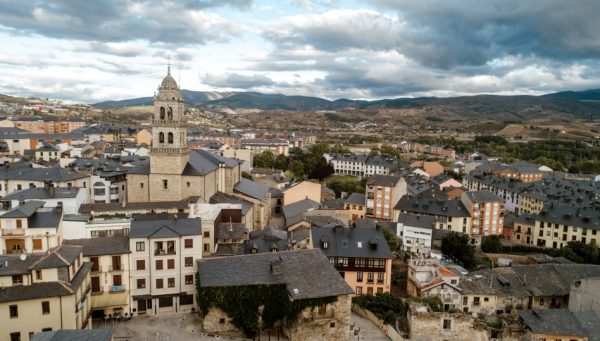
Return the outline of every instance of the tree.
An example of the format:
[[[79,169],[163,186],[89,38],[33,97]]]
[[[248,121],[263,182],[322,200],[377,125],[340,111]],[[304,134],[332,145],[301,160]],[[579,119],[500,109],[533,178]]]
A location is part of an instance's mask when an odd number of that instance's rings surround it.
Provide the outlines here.
[[[241,175],[242,177],[247,179],[252,180],[252,175],[251,177],[250,173],[243,171]]]
[[[486,236],[482,238],[482,240],[481,247],[482,251],[490,253],[498,253],[502,251],[502,244],[499,236],[497,235],[489,235],[491,236]]]
[[[401,244],[402,246],[402,241],[397,235],[387,228],[383,228],[383,233],[386,240],[390,249],[392,252],[400,250]]]
[[[294,175],[295,178],[300,179],[304,178],[304,166],[301,162],[297,160],[293,160],[290,164],[289,169]]]
[[[455,232],[451,232],[442,239],[442,253],[447,256],[455,260],[460,262],[468,269],[473,268],[476,264],[475,253],[475,249],[473,245],[471,245],[468,235],[462,234]]]
[[[264,151],[254,157],[254,167],[267,168],[273,168],[275,159],[274,154],[270,151]]]

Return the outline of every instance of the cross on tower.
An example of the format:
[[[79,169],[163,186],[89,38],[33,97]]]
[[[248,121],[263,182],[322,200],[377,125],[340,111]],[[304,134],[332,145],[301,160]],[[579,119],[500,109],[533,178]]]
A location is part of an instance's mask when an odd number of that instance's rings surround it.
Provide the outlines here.
[[[168,74],[170,74],[170,59],[171,59],[170,55],[167,56],[168,62]]]

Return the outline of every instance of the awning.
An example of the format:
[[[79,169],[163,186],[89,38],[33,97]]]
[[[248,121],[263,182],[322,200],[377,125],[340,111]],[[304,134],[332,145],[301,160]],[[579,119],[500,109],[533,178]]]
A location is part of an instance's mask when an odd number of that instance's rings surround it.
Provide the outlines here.
[[[125,292],[121,293],[107,293],[100,295],[91,295],[91,301],[92,307],[97,308],[105,308],[119,306],[125,306],[129,305],[129,301],[128,294]]]

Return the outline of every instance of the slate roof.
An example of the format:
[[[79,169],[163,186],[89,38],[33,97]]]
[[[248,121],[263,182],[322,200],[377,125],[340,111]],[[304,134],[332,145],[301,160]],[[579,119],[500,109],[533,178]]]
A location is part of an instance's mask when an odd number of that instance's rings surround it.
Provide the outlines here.
[[[364,194],[360,193],[352,193],[349,197],[345,199],[345,203],[348,204],[352,204],[365,206],[366,202],[366,197]]]
[[[399,182],[401,178],[400,176],[386,175],[374,175],[370,177],[369,177],[367,181],[367,185],[384,186],[389,187],[393,187]]]
[[[328,201],[323,202],[323,207],[327,209],[344,209],[344,199],[340,198],[335,198],[337,199],[326,200]]]
[[[470,273],[462,278],[459,285],[462,289],[464,294],[483,294],[519,297],[528,297],[530,294],[522,280],[512,267],[499,267],[492,269],[485,269]]]
[[[600,230],[600,208],[592,207],[574,207],[570,205],[557,205],[551,204],[549,205],[545,205],[538,215],[534,216],[536,220],[544,222],[555,223],[589,229],[596,230]]]
[[[196,235],[201,235],[201,222],[199,218],[186,218],[184,219],[162,220],[140,221],[136,220],[132,221],[129,236],[131,238],[165,238],[185,236]]]
[[[265,200],[269,192],[269,187],[263,184],[258,183],[244,178],[243,178],[234,186],[234,190],[247,196],[260,200]]]
[[[455,217],[470,217],[470,214],[465,207],[461,200],[457,199],[447,200],[449,199],[437,198],[437,199],[418,196],[403,196],[398,202],[395,207],[396,210],[404,211],[412,213],[438,216]]]
[[[536,265],[523,266],[515,265],[512,267],[514,270],[524,282],[529,291],[535,296],[564,296],[569,294],[570,290],[570,284],[575,280],[597,276],[600,272],[600,265],[584,264],[534,264]],[[540,280],[542,277],[544,280]]]
[[[238,204],[242,204],[242,215],[246,215],[252,208],[254,204],[251,202],[232,195],[227,194],[222,192],[217,192],[210,198],[209,203],[212,204],[223,203]]]
[[[149,211],[153,209],[170,209],[174,208],[181,209],[188,209],[191,202],[192,203],[197,202],[200,197],[196,196],[191,197],[178,201],[169,201],[147,202],[141,202],[125,203],[125,207],[122,203],[104,203],[84,204],[80,205],[79,213],[91,213],[92,211],[99,212],[128,211]]]
[[[303,219],[303,214],[308,211],[318,208],[321,204],[310,199],[304,199],[302,200],[282,207],[282,210],[285,220],[286,227],[288,227],[299,222]]]
[[[12,180],[35,181],[43,181],[64,182],[89,177],[89,175],[76,172],[66,168],[36,168],[20,167],[16,168],[6,167],[0,167],[0,180]]]
[[[596,313],[592,311],[572,312],[567,309],[547,309],[543,310],[525,310],[518,312],[525,325],[530,329],[532,333],[539,334],[567,336],[587,336],[589,341],[600,341],[600,320]]]
[[[79,256],[82,252],[83,248],[81,246],[71,245],[61,245],[52,249],[46,254],[37,262],[29,268],[33,270],[62,267],[66,267],[71,265]]]
[[[250,239],[244,242],[244,251],[246,254],[253,253],[257,253],[272,252],[273,247],[279,251],[288,251],[288,246],[287,233],[271,226],[264,230],[259,230],[250,232],[249,238]]]
[[[370,229],[348,228],[341,226],[333,227],[312,227],[311,230],[312,241],[315,248],[319,247],[327,257],[349,257],[372,258],[392,258],[391,252],[381,229]],[[327,242],[327,248],[324,248],[324,242]]]
[[[352,290],[325,256],[319,249],[275,252],[200,260],[197,261],[201,287],[247,286],[264,285],[285,285],[291,300],[298,300],[352,294]],[[280,274],[272,274],[271,265],[273,261],[281,261],[281,269]]]
[[[35,334],[31,340],[32,341],[79,341],[83,340],[90,341],[112,341],[113,331],[110,329],[83,329],[81,330],[58,330],[54,331],[42,332]]]
[[[44,143],[43,145],[36,149],[36,151],[44,152],[48,151],[51,152],[60,151],[60,149],[54,145],[52,144]]]
[[[490,191],[471,191],[467,192],[464,192],[464,196],[465,194],[471,201],[475,203],[494,202],[503,202],[503,199],[498,196],[497,195]]]
[[[50,191],[42,187],[38,187],[36,188],[30,188],[18,191],[11,192],[9,195],[5,196],[0,200],[5,201],[11,200],[44,199],[56,199],[75,198],[79,192],[79,188],[66,188],[62,187],[54,188],[54,194],[52,195]]]
[[[83,247],[83,256],[89,257],[94,256],[108,255],[125,254],[130,252],[129,241],[129,236],[111,236],[109,237],[88,238],[80,239],[64,240],[63,245],[77,245]]]
[[[432,216],[422,216],[410,214],[403,214],[401,213],[397,221],[399,223],[401,223],[406,226],[422,228],[427,229],[433,229],[435,225],[435,218]]]
[[[245,237],[248,233],[248,229],[246,227],[244,223],[235,223],[223,222],[218,225],[217,229],[216,234],[217,239],[241,239]]]
[[[41,208],[36,211],[35,214],[28,219],[28,228],[58,228],[60,224],[61,220],[62,213],[58,209],[54,207],[55,208]]]
[[[20,260],[20,257],[16,255],[0,255],[0,276],[7,276],[12,275],[27,274],[30,267],[41,259],[43,255],[41,254],[27,254],[24,261]]]
[[[0,218],[28,218],[34,215],[37,209],[43,207],[44,202],[40,201],[29,201],[1,215]]]

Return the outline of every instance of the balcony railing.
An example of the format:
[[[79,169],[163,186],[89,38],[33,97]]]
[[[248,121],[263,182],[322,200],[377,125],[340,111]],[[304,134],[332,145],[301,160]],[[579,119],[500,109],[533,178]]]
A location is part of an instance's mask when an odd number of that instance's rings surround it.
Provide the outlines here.
[[[2,229],[2,235],[5,236],[23,236],[25,233],[24,229]]]
[[[155,126],[161,126],[178,127],[182,127],[186,125],[186,123],[183,119],[178,121],[176,120],[159,120],[153,119],[152,121],[152,125]]]
[[[91,271],[93,273],[101,273],[102,271],[102,266],[98,265],[99,266],[92,266]]]
[[[114,272],[123,271],[124,267],[123,264],[113,264],[109,266],[109,270],[110,272]]]
[[[126,290],[126,286],[124,285],[114,285],[110,287],[110,292],[113,293],[117,293],[124,292]]]
[[[155,256],[171,255],[175,255],[176,253],[176,251],[174,250],[168,250],[160,249],[156,249],[154,253]]]

